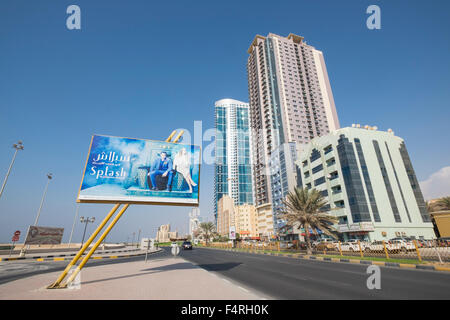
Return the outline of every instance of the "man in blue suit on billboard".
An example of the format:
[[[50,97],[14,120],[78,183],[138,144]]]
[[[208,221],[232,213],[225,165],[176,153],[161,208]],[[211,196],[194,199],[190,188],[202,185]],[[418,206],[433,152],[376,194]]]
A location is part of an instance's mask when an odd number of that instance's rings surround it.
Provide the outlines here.
[[[149,173],[148,174],[150,177],[152,185],[152,190],[157,190],[156,178],[159,174],[160,175],[164,177],[168,176],[167,186],[167,190],[168,188],[170,192],[170,187],[172,182],[173,174],[173,168],[172,161],[171,159],[167,157],[167,153],[165,152],[161,152],[160,154],[160,158],[155,160],[153,163]]]

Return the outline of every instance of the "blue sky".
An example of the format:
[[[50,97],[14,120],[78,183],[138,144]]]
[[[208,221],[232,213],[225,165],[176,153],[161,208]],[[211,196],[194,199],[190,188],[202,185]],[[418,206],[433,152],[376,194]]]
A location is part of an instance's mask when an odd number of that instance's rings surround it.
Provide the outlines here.
[[[450,153],[448,137],[450,66],[450,1],[380,1],[374,0],[324,1],[164,1],[132,0],[126,1],[44,0],[38,1],[2,0],[0,8],[0,179],[6,174],[13,152],[11,145],[19,139],[23,140],[26,149],[19,153],[0,203],[0,242],[8,242],[16,229],[24,232],[34,221],[45,185],[47,171],[54,174],[41,215],[39,225],[66,227],[64,241],[68,240],[76,206],[75,201],[92,133],[162,140],[175,128],[193,129],[194,120],[202,120],[204,130],[214,127],[214,101],[225,98],[248,101],[246,73],[247,49],[256,34],[266,35],[270,32],[286,36],[290,33],[302,35],[309,44],[324,52],[341,127],[356,123],[376,125],[382,130],[391,129],[405,140],[419,179],[424,180],[449,164]],[[153,237],[159,224],[169,223],[180,231],[186,232],[190,208],[132,205],[109,237],[109,241],[122,241],[141,228],[144,235]],[[203,219],[212,219],[213,201],[213,166],[204,164],[201,172],[200,208]],[[71,3],[81,7],[81,30],[67,30],[66,25],[66,9]],[[381,7],[381,30],[368,30],[366,9],[372,3]],[[83,204],[79,215],[103,218],[112,205]],[[81,241],[82,226],[77,222],[73,241]]]

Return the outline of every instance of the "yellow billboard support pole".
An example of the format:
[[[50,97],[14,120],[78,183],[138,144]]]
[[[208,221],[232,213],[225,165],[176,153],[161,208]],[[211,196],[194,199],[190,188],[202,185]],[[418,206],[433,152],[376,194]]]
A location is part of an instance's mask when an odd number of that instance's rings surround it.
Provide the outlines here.
[[[177,130],[174,130],[169,136],[166,140],[166,142],[171,142],[171,140],[175,134],[176,134]]]
[[[129,206],[129,204],[125,204],[124,206],[110,224],[88,253],[83,259],[80,264],[70,276],[62,287],[67,287],[67,285],[71,283],[87,262],[93,254],[97,248],[108,234],[127,209]]]
[[[184,130],[181,130],[174,140],[173,143],[177,143],[179,139],[180,139],[184,132]],[[167,141],[167,142],[171,142],[169,141],[171,140]],[[174,132],[176,132],[175,130]]]
[[[385,241],[383,239],[382,242],[384,249],[386,257],[386,259],[389,259],[389,256],[388,251],[386,247]]]
[[[363,257],[363,253],[361,245],[360,240],[358,240],[358,244],[361,258]]]
[[[81,256],[93,241],[98,234],[103,228],[106,224],[111,218],[120,206],[120,204],[116,204],[113,208],[104,219],[94,232],[79,251],[76,255],[67,266],[65,269],[54,283],[49,286],[48,289],[57,288],[58,288],[61,282],[66,276],[69,271],[77,262]]]
[[[421,255],[417,244],[417,240],[413,240],[413,242],[415,246],[416,253],[419,261],[420,263],[422,260]]]

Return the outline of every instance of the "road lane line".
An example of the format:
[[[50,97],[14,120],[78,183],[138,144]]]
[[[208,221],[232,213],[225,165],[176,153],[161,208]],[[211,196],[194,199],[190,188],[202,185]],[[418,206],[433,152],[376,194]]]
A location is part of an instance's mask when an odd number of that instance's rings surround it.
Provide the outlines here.
[[[249,291],[246,289],[240,286],[237,287],[248,293]]]

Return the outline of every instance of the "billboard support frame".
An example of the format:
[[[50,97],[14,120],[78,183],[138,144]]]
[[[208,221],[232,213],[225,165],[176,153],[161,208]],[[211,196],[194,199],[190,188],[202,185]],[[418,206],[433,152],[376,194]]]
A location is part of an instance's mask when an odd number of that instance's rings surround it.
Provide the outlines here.
[[[109,233],[116,223],[131,204],[127,202],[110,224],[87,254],[83,259],[79,266],[77,266],[74,272],[70,276],[64,284],[61,283],[67,275],[71,268],[77,263],[81,256],[86,250],[103,228],[108,222],[117,210],[123,203],[117,203],[104,219],[87,241],[68,265],[55,282],[47,287],[47,289],[67,288],[68,285],[74,280],[76,276],[81,270],[103,240]],[[177,143],[183,134],[185,130],[181,130],[172,143]],[[166,142],[171,142],[172,138],[176,134],[177,130],[174,130],[169,136],[166,140]]]

